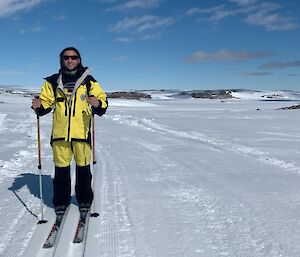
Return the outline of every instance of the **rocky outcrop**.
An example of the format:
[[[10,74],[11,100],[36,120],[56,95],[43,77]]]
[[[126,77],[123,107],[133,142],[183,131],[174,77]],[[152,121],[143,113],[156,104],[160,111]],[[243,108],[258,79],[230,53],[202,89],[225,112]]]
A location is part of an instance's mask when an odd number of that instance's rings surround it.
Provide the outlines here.
[[[107,93],[108,98],[113,98],[130,99],[140,100],[143,99],[151,99],[151,96],[147,94],[141,92],[133,91],[122,91],[120,92],[113,92]]]
[[[279,108],[275,110],[291,110],[300,109],[300,104],[296,105],[295,105],[287,107]]]
[[[225,90],[204,90],[206,91],[202,91],[194,92],[190,95],[194,98],[211,99],[226,99],[233,98],[231,94],[231,91]]]

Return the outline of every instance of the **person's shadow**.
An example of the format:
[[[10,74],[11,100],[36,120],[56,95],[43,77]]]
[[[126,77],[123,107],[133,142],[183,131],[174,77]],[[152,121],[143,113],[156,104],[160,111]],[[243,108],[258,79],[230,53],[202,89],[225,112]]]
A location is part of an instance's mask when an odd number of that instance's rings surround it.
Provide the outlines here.
[[[12,191],[29,213],[38,219],[38,215],[37,215],[30,210],[26,204],[22,199],[22,195],[18,194],[18,190],[25,186],[28,188],[30,193],[35,197],[40,198],[40,191],[39,176],[38,174],[28,173],[24,173],[19,175],[15,178],[13,183],[12,186],[8,188],[8,189]],[[49,175],[42,175],[43,197],[43,202],[47,207],[54,208],[53,203],[52,205],[53,191],[53,180],[51,176]],[[77,201],[75,196],[71,196],[71,204],[78,205]]]
[[[35,197],[40,198],[39,179],[39,174],[25,173],[17,176],[14,181],[11,187],[7,188],[12,191],[18,199],[30,214],[37,218],[38,218],[38,216],[30,210],[26,204],[22,199],[22,195],[18,194],[18,190],[25,186],[28,188],[30,193]],[[42,175],[43,195],[43,203],[47,206],[53,208],[52,200],[53,190],[52,186],[53,184],[53,180],[50,175]]]

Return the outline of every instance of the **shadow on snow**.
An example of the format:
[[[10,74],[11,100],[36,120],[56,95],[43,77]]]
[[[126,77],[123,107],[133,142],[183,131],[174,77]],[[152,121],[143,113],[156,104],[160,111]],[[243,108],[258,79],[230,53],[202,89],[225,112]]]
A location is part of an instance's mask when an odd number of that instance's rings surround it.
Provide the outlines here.
[[[40,199],[39,179],[39,175],[38,174],[28,173],[24,173],[19,175],[15,178],[13,183],[11,187],[7,189],[11,190],[18,199],[26,209],[29,213],[38,219],[38,215],[37,215],[30,210],[22,198],[22,197],[18,192],[22,187],[26,186],[28,189],[31,195],[35,197]],[[53,208],[52,200],[53,194],[53,178],[49,175],[42,175],[43,195],[43,203],[48,207]],[[74,196],[72,196],[71,201],[71,203],[77,205],[77,202]]]

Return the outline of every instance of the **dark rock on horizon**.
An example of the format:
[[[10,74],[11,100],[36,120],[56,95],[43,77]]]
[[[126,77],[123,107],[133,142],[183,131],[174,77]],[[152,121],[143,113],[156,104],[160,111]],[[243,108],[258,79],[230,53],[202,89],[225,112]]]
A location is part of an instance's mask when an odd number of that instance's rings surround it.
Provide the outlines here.
[[[291,110],[300,109],[300,104],[291,106],[287,107],[284,107],[276,109],[277,110]]]
[[[194,98],[209,99],[226,99],[233,98],[231,94],[231,91],[225,90],[207,90],[203,91],[194,92],[190,95]]]
[[[151,96],[147,94],[135,91],[128,92],[126,91],[122,91],[120,92],[113,92],[107,93],[107,97],[109,98],[113,98],[130,99],[140,100],[143,99],[151,99]]]

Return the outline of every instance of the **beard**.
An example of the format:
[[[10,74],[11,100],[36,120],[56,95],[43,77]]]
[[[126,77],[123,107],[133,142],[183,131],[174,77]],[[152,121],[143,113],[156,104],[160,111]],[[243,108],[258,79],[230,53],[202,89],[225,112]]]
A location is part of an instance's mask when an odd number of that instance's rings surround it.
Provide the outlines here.
[[[62,67],[61,71],[64,73],[68,75],[75,75],[75,74],[83,69],[83,67],[81,63],[80,62],[77,66],[72,69],[69,69],[65,66]]]

